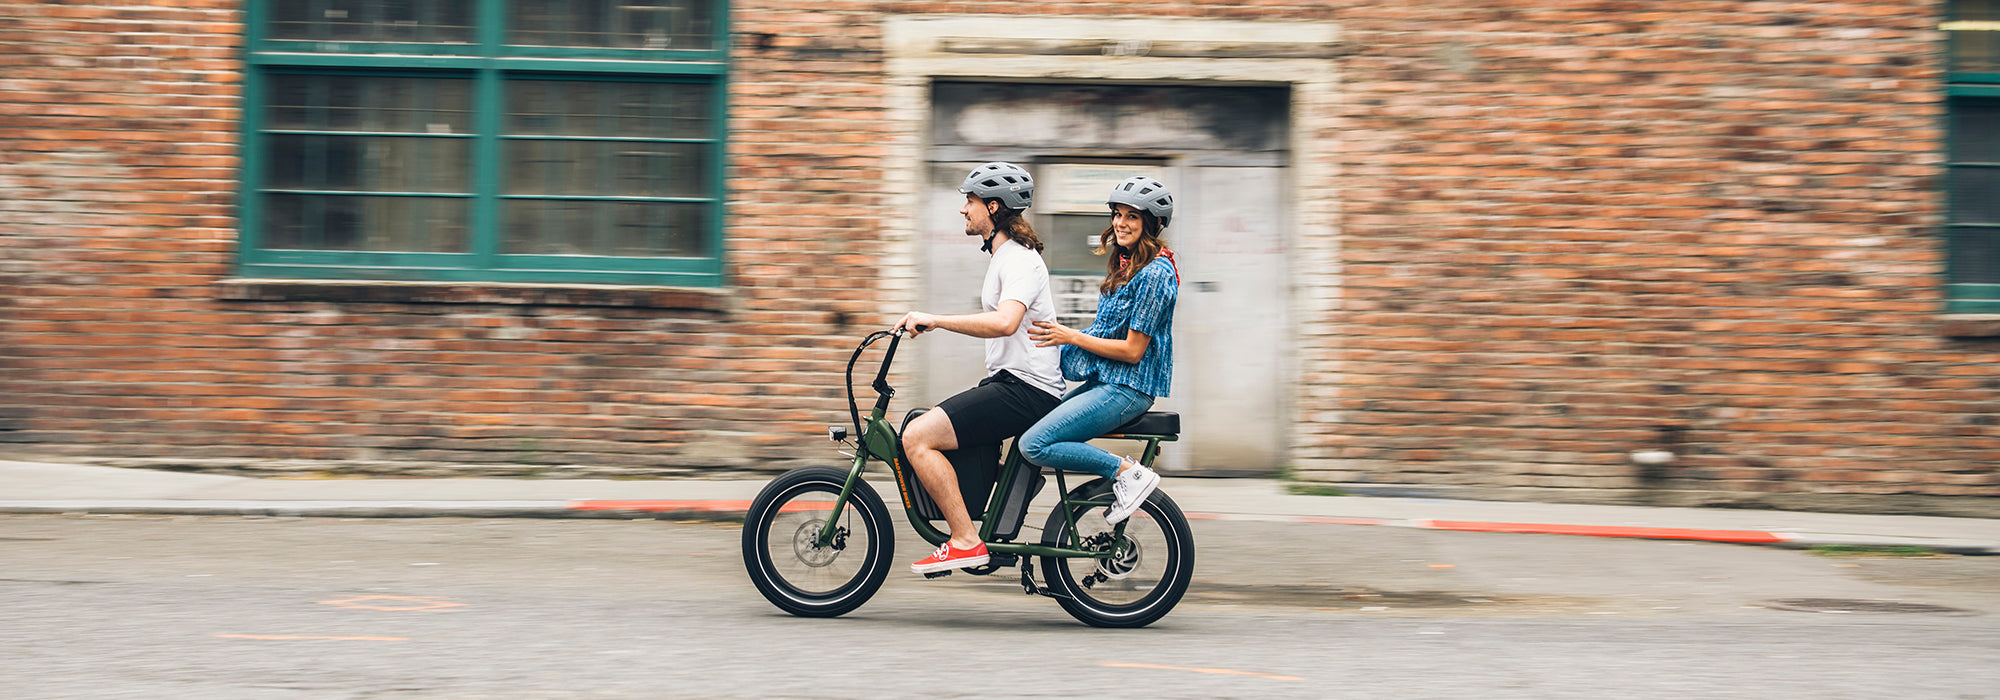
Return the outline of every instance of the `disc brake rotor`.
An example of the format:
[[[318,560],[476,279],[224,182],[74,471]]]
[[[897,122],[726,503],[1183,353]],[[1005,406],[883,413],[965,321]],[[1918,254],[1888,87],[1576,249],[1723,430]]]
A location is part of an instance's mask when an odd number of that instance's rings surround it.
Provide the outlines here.
[[[1129,576],[1139,568],[1143,555],[1140,544],[1130,539],[1122,539],[1123,551],[1116,556],[1099,560],[1098,571],[1108,579],[1121,580]]]
[[[795,554],[800,561],[813,568],[820,568],[830,564],[840,555],[845,539],[845,528],[838,528],[835,533],[834,543],[826,547],[815,546],[824,522],[817,519],[810,519],[801,524],[795,532],[793,539]]]

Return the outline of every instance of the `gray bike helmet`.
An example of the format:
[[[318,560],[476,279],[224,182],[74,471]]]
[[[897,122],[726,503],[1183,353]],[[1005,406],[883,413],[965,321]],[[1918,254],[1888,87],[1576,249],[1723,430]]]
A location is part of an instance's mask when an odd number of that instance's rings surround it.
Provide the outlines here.
[[[1161,182],[1150,177],[1142,176],[1135,176],[1126,179],[1114,187],[1108,198],[1107,204],[1123,204],[1147,211],[1159,219],[1161,228],[1165,228],[1170,222],[1174,207],[1172,194]]]
[[[1032,177],[1026,170],[1014,164],[1003,162],[992,162],[977,167],[967,176],[959,189],[960,193],[971,194],[982,199],[999,199],[1004,206],[1017,210],[1026,210],[1032,206],[1034,185]]]

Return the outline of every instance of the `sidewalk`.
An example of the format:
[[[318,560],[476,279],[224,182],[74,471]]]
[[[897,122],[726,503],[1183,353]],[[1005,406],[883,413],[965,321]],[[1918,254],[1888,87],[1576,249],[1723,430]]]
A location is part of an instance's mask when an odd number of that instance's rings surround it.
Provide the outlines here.
[[[0,513],[246,515],[325,517],[631,517],[739,519],[766,481],[656,480],[402,479],[265,479],[63,464],[0,461]],[[1965,554],[2000,554],[2000,519],[1477,501],[1413,498],[1307,496],[1290,494],[1275,480],[1167,478],[1162,486],[1192,519],[1269,521],[1727,542],[1794,547],[1825,545],[1921,547]],[[882,496],[896,506],[895,484],[870,478]]]

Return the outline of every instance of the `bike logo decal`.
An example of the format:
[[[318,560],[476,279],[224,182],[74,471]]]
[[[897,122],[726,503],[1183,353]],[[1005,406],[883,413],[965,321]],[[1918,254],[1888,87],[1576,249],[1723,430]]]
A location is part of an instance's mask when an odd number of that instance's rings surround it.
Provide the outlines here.
[[[889,462],[898,484],[899,489],[902,493],[905,504],[912,504],[916,503],[910,488],[905,478],[903,464],[899,457]]]

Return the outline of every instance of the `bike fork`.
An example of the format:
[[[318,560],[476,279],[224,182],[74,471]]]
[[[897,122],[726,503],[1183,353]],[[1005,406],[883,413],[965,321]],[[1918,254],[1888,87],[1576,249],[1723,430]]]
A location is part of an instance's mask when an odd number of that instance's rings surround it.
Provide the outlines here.
[[[865,452],[857,450],[854,463],[844,484],[814,542],[815,548],[824,548],[832,545],[835,541],[835,531],[844,507],[852,495],[855,484],[859,481],[865,465],[866,457]]]

